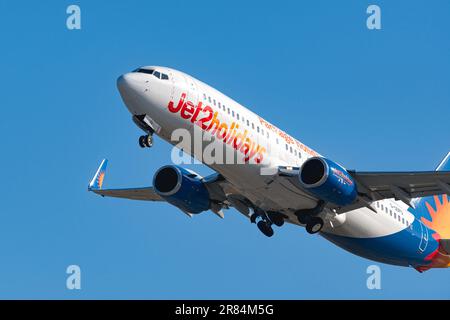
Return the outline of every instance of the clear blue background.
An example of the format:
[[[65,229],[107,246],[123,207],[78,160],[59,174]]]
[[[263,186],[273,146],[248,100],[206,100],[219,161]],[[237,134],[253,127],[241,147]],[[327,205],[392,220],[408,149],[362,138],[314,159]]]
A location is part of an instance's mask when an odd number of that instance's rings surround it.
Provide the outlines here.
[[[390,298],[450,298],[450,270],[431,270],[421,275],[412,269],[382,265],[382,290],[372,292],[366,288],[366,268],[373,263],[343,251],[318,236],[310,236],[301,228],[289,226],[276,230],[276,236],[268,240],[235,210],[227,211],[224,221],[209,212],[190,219],[170,205],[101,198],[87,192],[86,188],[102,157],[111,159],[104,186],[148,186],[155,170],[170,161],[170,146],[157,138],[154,149],[144,151],[137,146],[137,138],[141,133],[134,125],[118,94],[115,81],[118,76],[141,65],[164,65],[185,71],[224,92],[323,154],[351,168],[363,170],[432,170],[450,148],[450,2],[446,0],[424,1],[234,1],[1,1],[0,5],[0,97],[1,105],[0,298]],[[382,31],[369,31],[366,27],[366,7],[373,2],[381,6],[382,12]],[[82,291],[70,291],[65,288],[66,266],[76,264],[82,268]],[[82,31],[66,30],[66,7],[73,3],[80,5],[82,12]],[[211,172],[206,167],[194,166],[201,173]]]

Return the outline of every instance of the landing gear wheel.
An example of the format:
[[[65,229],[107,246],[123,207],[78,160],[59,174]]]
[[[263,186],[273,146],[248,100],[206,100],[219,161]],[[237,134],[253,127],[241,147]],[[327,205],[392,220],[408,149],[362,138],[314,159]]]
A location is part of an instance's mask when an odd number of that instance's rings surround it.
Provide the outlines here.
[[[318,217],[311,217],[307,223],[306,225],[306,229],[309,234],[314,234],[320,232],[324,225],[324,222],[322,218]]]
[[[142,148],[148,148],[152,147],[153,143],[153,137],[150,133],[149,135],[141,136],[139,138],[139,146]]]
[[[284,219],[282,215],[272,215],[271,214],[270,219],[273,223],[274,224],[278,227],[280,227],[284,225]]]
[[[305,213],[301,213],[297,215],[297,217],[298,221],[302,224],[307,224],[310,218],[310,215]]]
[[[139,139],[139,145],[141,148],[145,148],[146,146],[145,141],[146,137],[144,136],[140,136]]]
[[[265,221],[262,220],[257,223],[257,226],[259,229],[264,235],[268,237],[272,237],[274,233],[274,232],[270,224]]]
[[[145,136],[145,144],[148,148],[152,147],[153,143],[153,137],[152,135],[149,135]]]

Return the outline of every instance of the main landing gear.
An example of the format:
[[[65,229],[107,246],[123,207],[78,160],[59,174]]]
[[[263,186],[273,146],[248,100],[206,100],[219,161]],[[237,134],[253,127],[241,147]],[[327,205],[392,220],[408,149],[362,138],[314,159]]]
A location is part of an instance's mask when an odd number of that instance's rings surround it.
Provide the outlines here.
[[[153,133],[148,133],[150,134],[144,135],[139,137],[139,146],[142,148],[149,148],[153,146]]]
[[[256,223],[258,228],[265,236],[270,237],[274,236],[274,231],[271,225],[275,225],[281,227],[284,223],[284,215],[277,213],[268,213],[263,210],[259,208],[254,208],[254,214],[250,218],[251,223]],[[257,223],[255,222],[260,219]]]
[[[272,227],[270,222],[262,220],[260,220],[257,224],[258,229],[266,236],[268,237],[272,237],[274,233],[274,231]]]
[[[323,209],[325,205],[325,202],[321,200],[318,203],[316,207],[311,209],[306,209],[298,210],[296,213],[299,222],[305,225],[306,231],[310,234],[314,234],[320,232],[324,225],[323,219],[317,216]]]

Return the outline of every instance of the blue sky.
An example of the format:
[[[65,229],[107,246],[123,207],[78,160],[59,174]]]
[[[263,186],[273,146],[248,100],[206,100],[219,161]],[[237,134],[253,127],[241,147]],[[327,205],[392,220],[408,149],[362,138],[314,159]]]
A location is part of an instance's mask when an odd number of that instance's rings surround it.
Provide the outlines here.
[[[118,76],[141,65],[163,65],[182,70],[210,84],[258,113],[314,149],[348,167],[363,170],[432,170],[449,149],[450,125],[450,3],[446,0],[424,1],[313,1],[189,1],[90,1],[0,2],[1,60],[0,95],[3,113],[0,119],[0,132],[2,138],[0,224],[0,298],[280,298],[293,299],[316,298],[450,298],[450,270],[432,270],[420,275],[414,270],[382,265],[382,290],[372,291],[366,288],[366,268],[373,263],[343,251],[320,237],[307,235],[303,229],[290,226],[277,230],[275,238],[267,239],[235,210],[229,210],[224,221],[209,212],[190,219],[169,205],[99,198],[85,190],[102,157],[110,160],[105,186],[148,186],[156,169],[170,162],[170,146],[159,139],[152,150],[141,150],[137,145],[138,131],[120,98],[114,82]],[[366,7],[374,2],[382,9],[382,31],[369,31],[366,27]],[[66,289],[66,266],[78,264],[82,272],[82,290],[73,292]],[[66,7],[71,4],[80,5],[82,12],[82,30],[70,31],[66,28]],[[209,173],[209,168],[192,166],[199,173]]]

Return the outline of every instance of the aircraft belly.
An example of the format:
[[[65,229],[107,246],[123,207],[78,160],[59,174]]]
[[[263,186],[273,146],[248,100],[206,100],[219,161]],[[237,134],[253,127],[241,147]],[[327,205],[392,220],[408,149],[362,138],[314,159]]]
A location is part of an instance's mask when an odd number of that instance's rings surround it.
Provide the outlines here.
[[[400,223],[392,222],[390,217],[386,217],[384,213],[375,213],[367,208],[363,208],[345,213],[345,220],[346,221],[334,227],[332,227],[333,220],[325,225],[323,231],[334,235],[355,238],[372,238],[385,236],[397,233],[405,229],[405,226]]]

